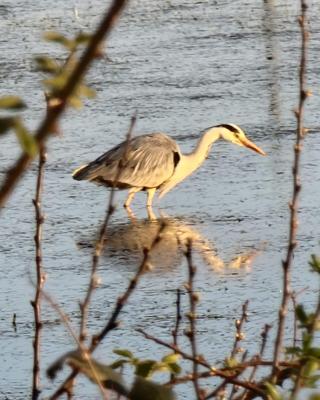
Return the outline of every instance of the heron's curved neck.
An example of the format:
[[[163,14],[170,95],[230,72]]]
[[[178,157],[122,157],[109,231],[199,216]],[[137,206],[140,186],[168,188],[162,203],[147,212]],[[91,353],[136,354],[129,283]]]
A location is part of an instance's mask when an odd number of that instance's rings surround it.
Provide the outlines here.
[[[186,159],[194,166],[194,169],[198,168],[203,162],[207,156],[210,150],[213,143],[220,138],[220,133],[221,129],[218,127],[214,127],[207,130],[199,140],[195,149],[190,153],[185,155]]]

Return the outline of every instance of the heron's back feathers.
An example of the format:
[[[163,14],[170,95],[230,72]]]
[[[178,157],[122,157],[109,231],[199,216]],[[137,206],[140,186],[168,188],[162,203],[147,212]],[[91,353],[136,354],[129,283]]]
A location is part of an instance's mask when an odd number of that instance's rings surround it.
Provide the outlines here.
[[[125,185],[134,187],[151,188],[159,186],[171,177],[180,158],[180,150],[176,143],[169,137],[161,133],[152,133],[154,134],[143,135],[132,138],[129,142],[125,141],[121,143],[92,162],[75,170],[72,176],[77,180],[88,180],[95,181],[112,186],[112,183],[119,183],[119,187]]]

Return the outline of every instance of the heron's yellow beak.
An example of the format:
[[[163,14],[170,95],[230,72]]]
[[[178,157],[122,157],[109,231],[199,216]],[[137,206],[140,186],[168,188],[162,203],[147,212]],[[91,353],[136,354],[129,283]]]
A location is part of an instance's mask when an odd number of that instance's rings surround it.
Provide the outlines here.
[[[260,148],[248,139],[243,137],[242,137],[238,139],[241,141],[242,145],[250,149],[251,149],[260,154],[266,156],[266,153]]]

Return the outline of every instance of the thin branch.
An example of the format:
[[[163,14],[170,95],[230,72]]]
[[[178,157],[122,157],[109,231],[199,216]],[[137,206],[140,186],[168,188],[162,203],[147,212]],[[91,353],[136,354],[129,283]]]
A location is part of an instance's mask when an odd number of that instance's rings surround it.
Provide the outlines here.
[[[193,264],[192,255],[192,243],[190,238],[187,243],[187,247],[185,255],[187,260],[188,268],[188,281],[187,288],[189,296],[190,310],[187,314],[187,318],[189,319],[190,329],[185,332],[186,335],[190,341],[193,361],[193,377],[194,375],[193,383],[196,396],[197,400],[202,400],[204,397],[202,392],[197,378],[198,372],[198,363],[194,360],[198,359],[197,347],[196,338],[196,304],[199,300],[198,294],[194,293],[194,279],[196,272],[196,268]]]
[[[182,319],[181,310],[181,290],[179,287],[176,292],[176,317],[175,326],[173,330],[172,331],[173,343],[176,347],[178,344],[178,335],[179,331],[180,323]],[[172,373],[171,375],[171,379],[174,379],[175,375],[175,374]]]
[[[291,270],[294,251],[297,245],[297,235],[298,219],[297,215],[298,211],[298,202],[301,189],[300,172],[300,161],[303,139],[306,131],[303,126],[304,106],[304,102],[310,93],[305,88],[305,82],[307,47],[308,36],[306,19],[307,5],[305,0],[301,0],[301,14],[299,21],[301,32],[301,54],[299,80],[299,106],[296,112],[297,124],[296,140],[294,148],[294,160],[292,173],[293,177],[293,190],[292,199],[290,205],[290,222],[288,243],[286,256],[282,264],[284,276],[283,277],[283,292],[281,305],[279,310],[278,323],[278,328],[274,348],[274,359],[272,373],[272,380],[275,381],[278,369],[279,358],[282,350],[285,322],[290,295],[291,277]]]
[[[40,339],[42,326],[41,317],[41,293],[44,283],[44,278],[42,262],[42,229],[44,220],[44,216],[42,212],[42,198],[44,174],[44,168],[46,161],[46,149],[41,146],[39,155],[38,172],[36,186],[36,195],[33,203],[35,208],[36,230],[35,237],[34,235],[35,245],[36,279],[36,287],[35,298],[31,303],[34,313],[35,327],[35,331],[33,343],[33,368],[32,391],[32,400],[37,400],[40,394]]]
[[[313,319],[313,321],[309,329],[308,328],[308,333],[312,339],[313,341],[316,330],[317,332],[317,327],[319,323],[320,317],[320,289],[318,292],[318,298],[317,307],[314,314]],[[298,373],[295,382],[291,398],[295,400],[298,396],[298,393],[301,387],[302,379],[302,375],[301,373],[303,368],[305,364],[304,360],[301,360],[301,363],[299,368],[298,369]]]
[[[180,324],[182,319],[181,310],[181,290],[179,287],[176,292],[177,296],[176,301],[176,320],[174,330],[172,331],[173,341],[174,345],[178,346],[178,335]]]
[[[91,360],[90,353],[86,347],[80,342],[76,333],[70,323],[70,319],[68,317],[59,305],[53,300],[51,296],[42,289],[41,291],[41,295],[51,306],[57,313],[59,315],[60,319],[64,324],[71,336],[74,340],[84,359],[88,360],[89,367],[91,368],[93,376],[102,394],[103,398],[105,398],[105,390],[102,385],[97,373],[96,372]],[[65,390],[68,396],[68,398],[72,397],[72,385]]]
[[[78,84],[83,78],[85,74],[99,53],[102,41],[109,35],[116,21],[119,17],[128,0],[114,0],[91,39],[78,64],[77,64],[65,86],[61,91],[58,98],[54,99],[56,106],[52,107],[48,110],[44,119],[36,131],[35,139],[40,149],[54,130],[56,123],[67,107],[67,100],[74,92]],[[16,162],[7,173],[5,179],[0,188],[0,213],[9,196],[29,166],[34,157],[24,151]]]
[[[244,304],[242,306],[242,311],[241,318],[236,320],[235,322],[236,330],[235,338],[233,348],[230,357],[231,359],[235,359],[236,355],[242,350],[239,346],[240,342],[245,338],[244,334],[242,331],[243,324],[248,321],[248,311],[247,313],[248,308],[249,300],[246,300]],[[229,396],[229,400],[231,400],[237,391],[238,389],[234,384],[233,386]],[[247,353],[245,352],[243,355],[243,360],[241,361],[244,361]],[[237,375],[237,376],[241,375],[242,371],[240,371]]]
[[[266,323],[261,334],[262,341],[261,344],[259,354],[253,358],[257,360],[257,364],[255,364],[252,370],[248,380],[249,382],[253,382],[256,373],[259,366],[261,366],[260,362],[263,356],[267,342],[269,332],[271,328],[271,325],[267,324]],[[241,400],[245,400],[248,393],[248,391],[244,391],[240,398]]]
[[[241,381],[233,377],[232,374],[230,377],[230,372],[226,372],[220,369],[217,369],[213,367],[206,361],[201,357],[199,357],[196,359],[191,355],[187,354],[178,347],[172,344],[166,342],[149,334],[141,329],[136,329],[136,331],[142,334],[146,339],[151,340],[160,345],[170,349],[181,355],[185,359],[198,364],[210,370],[210,376],[215,376],[226,379],[228,383],[236,385],[249,390],[255,393],[260,396],[264,399],[267,398],[265,392],[256,385],[245,381]],[[272,365],[272,362],[269,362],[269,365]],[[193,375],[190,380],[194,379]]]
[[[242,306],[242,313],[241,318],[236,320],[235,323],[236,329],[236,333],[233,348],[229,357],[234,358],[239,351],[239,345],[240,341],[244,339],[244,335],[242,331],[242,329],[244,322],[247,322],[248,318],[248,314],[247,309],[248,311],[248,305],[249,301],[247,300]]]
[[[100,257],[106,243],[105,238],[107,228],[111,217],[115,209],[114,204],[113,206],[114,200],[116,183],[118,182],[122,172],[122,166],[125,162],[125,160],[121,160],[117,173],[114,184],[111,190],[108,204],[105,217],[103,222],[100,228],[98,239],[96,243],[92,261],[91,274],[87,292],[84,301],[80,305],[81,312],[80,333],[80,341],[84,341],[86,337],[86,326],[89,309],[89,305],[91,300],[92,294],[94,290],[97,286],[97,270],[99,262]],[[129,144],[136,121],[136,115],[135,113],[131,120],[128,132],[126,136],[126,148],[128,148]],[[124,158],[126,158],[126,149],[124,153]]]
[[[262,340],[259,354],[255,357],[259,360],[261,360],[263,356],[267,342],[269,332],[271,328],[271,325],[267,324],[266,323],[261,334],[261,336]],[[249,381],[253,381],[254,378],[258,367],[259,366],[257,363],[253,369],[251,374],[249,378]]]
[[[88,350],[89,354],[91,354],[101,342],[110,331],[118,327],[118,322],[117,320],[124,307],[127,303],[129,298],[132,294],[136,288],[139,280],[144,272],[148,270],[149,260],[149,256],[150,252],[154,247],[161,239],[161,234],[165,226],[166,225],[162,225],[156,235],[149,249],[145,248],[143,255],[143,259],[136,273],[129,283],[129,284],[126,290],[117,300],[116,304],[112,313],[108,321],[103,329],[97,334],[92,337],[91,345]],[[79,372],[78,370],[73,370],[70,374],[50,398],[50,400],[54,400],[59,398],[62,394],[66,393],[70,385]]]

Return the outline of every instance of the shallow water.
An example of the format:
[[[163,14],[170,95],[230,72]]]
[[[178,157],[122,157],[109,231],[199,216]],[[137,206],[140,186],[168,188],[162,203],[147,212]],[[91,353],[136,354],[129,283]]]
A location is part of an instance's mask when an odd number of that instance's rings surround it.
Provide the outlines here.
[[[267,158],[223,142],[215,144],[209,158],[200,170],[154,205],[156,216],[165,215],[168,222],[165,238],[153,259],[154,269],[142,279],[121,317],[123,325],[106,339],[97,355],[102,360],[111,361],[113,347],[126,347],[146,358],[162,356],[165,351],[140,337],[133,329],[139,326],[167,341],[175,321],[175,290],[185,282],[187,274],[182,245],[177,239],[192,236],[197,244],[194,257],[198,268],[196,286],[202,294],[199,309],[199,346],[211,362],[222,360],[231,348],[234,334],[234,320],[240,315],[242,302],[250,298],[250,318],[246,327],[247,339],[244,345],[252,353],[256,352],[263,324],[276,322],[281,292],[281,261],[286,247],[288,227],[288,203],[291,192],[291,166],[295,129],[293,110],[297,103],[297,70],[299,51],[299,33],[296,21],[298,6],[287,0],[273,7],[271,2],[225,0],[218,2],[184,0],[164,1],[148,1],[134,0],[113,33],[108,44],[108,59],[99,60],[90,72],[88,80],[97,91],[97,98],[88,102],[82,111],[69,111],[62,121],[63,137],[50,140],[45,182],[44,205],[46,220],[44,235],[44,263],[47,276],[46,289],[63,308],[75,327],[79,321],[78,302],[84,297],[89,277],[93,241],[105,210],[108,194],[103,188],[72,180],[70,172],[79,165],[93,159],[124,138],[132,115],[137,109],[138,121],[134,132],[164,131],[176,139],[184,152],[195,146],[200,131],[209,126],[229,122],[239,124],[256,143],[268,153]],[[34,195],[36,168],[33,164],[1,215],[0,246],[1,273],[0,288],[0,335],[2,344],[0,398],[24,399],[30,391],[32,364],[33,314],[30,304],[33,294],[30,277],[34,268],[34,224],[32,200]],[[29,127],[36,127],[45,112],[40,78],[34,71],[32,55],[47,52],[61,57],[61,49],[40,40],[43,30],[57,30],[71,35],[81,29],[92,29],[102,14],[104,5],[97,0],[84,3],[58,0],[53,6],[50,1],[7,1],[0,6],[0,94],[18,93],[27,100],[29,108],[24,114]],[[306,125],[311,128],[304,144],[299,234],[300,244],[295,255],[293,283],[296,290],[308,287],[299,298],[312,306],[318,285],[309,274],[307,261],[311,253],[319,253],[319,217],[318,208],[320,172],[318,159],[320,140],[318,135],[319,85],[319,3],[310,1],[311,13],[308,82],[314,94],[307,106]],[[110,313],[116,297],[123,291],[141,259],[141,250],[158,229],[157,223],[146,220],[144,193],[137,195],[132,206],[137,221],[132,222],[121,206],[125,195],[122,191],[115,196],[118,207],[111,224],[109,244],[100,264],[101,287],[95,292],[89,323],[91,333],[98,331]],[[41,363],[43,396],[49,395],[57,386],[46,380],[44,370],[56,357],[76,346],[50,306],[45,305]],[[0,170],[1,176],[17,155],[14,136],[0,137]],[[81,378],[76,394],[77,399],[100,398],[95,388]],[[189,388],[178,387],[181,398],[191,398]],[[17,316],[17,332],[12,329],[11,322],[14,312]],[[183,295],[183,306],[187,307],[187,297]],[[80,17],[75,19],[74,3]]]

